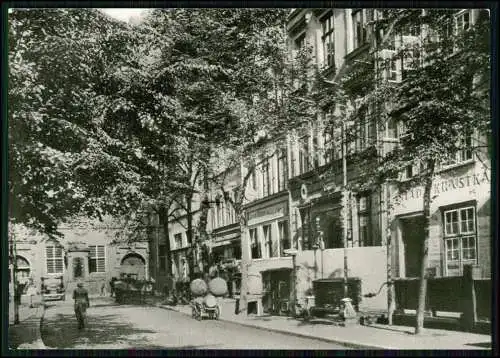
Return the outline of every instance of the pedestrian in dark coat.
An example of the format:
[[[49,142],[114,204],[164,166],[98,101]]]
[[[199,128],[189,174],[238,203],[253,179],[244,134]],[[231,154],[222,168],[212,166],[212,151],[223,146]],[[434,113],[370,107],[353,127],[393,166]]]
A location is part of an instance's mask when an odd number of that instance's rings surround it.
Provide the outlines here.
[[[83,283],[78,283],[76,288],[73,293],[74,305],[75,314],[78,322],[78,329],[83,329],[85,325],[86,315],[86,311],[90,304],[89,303],[88,291],[83,287]]]
[[[117,280],[117,278],[116,277],[112,277],[110,283],[110,295],[112,298],[115,291],[115,286],[114,288],[115,283]]]

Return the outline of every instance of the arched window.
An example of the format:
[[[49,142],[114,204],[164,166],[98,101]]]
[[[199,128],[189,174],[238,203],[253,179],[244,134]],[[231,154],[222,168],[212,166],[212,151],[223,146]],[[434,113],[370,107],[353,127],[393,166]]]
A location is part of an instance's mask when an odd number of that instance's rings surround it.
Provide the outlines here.
[[[16,258],[16,262],[17,266],[16,276],[18,280],[30,278],[30,265],[28,261],[28,260],[23,257],[18,255]]]

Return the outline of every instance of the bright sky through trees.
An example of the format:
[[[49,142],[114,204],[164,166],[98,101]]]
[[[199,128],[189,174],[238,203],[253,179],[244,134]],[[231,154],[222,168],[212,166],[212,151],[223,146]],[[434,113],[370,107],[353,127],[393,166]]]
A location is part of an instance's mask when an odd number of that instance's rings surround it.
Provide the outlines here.
[[[146,9],[142,8],[100,8],[99,10],[103,12],[112,17],[122,21],[128,21],[133,17],[138,17],[142,15]]]

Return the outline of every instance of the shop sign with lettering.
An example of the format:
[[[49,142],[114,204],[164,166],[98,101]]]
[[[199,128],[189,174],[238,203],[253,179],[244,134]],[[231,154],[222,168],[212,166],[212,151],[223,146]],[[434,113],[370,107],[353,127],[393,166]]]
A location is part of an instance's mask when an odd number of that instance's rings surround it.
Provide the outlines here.
[[[471,187],[477,186],[490,183],[490,174],[487,170],[478,174],[475,173],[458,177],[450,178],[433,183],[431,193],[431,197],[435,197],[447,192],[454,190],[466,190]],[[403,201],[422,198],[424,189],[422,185],[400,194],[400,200]]]
[[[249,212],[248,215],[249,225],[259,222],[270,220],[281,217],[287,214],[287,207],[286,203],[284,203],[279,205],[275,205],[264,208]]]

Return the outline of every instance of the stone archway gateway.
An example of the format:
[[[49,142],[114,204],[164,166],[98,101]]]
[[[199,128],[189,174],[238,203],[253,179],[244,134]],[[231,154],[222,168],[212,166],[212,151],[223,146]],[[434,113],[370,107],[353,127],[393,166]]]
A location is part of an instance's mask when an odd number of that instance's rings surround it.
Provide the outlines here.
[[[128,253],[122,258],[120,266],[120,276],[130,277],[141,280],[142,279],[146,279],[146,261],[142,255],[135,253]]]
[[[17,268],[16,273],[16,277],[18,281],[23,282],[27,281],[30,277],[31,273],[31,266],[28,260],[24,257],[20,255],[17,255],[16,260]]]

